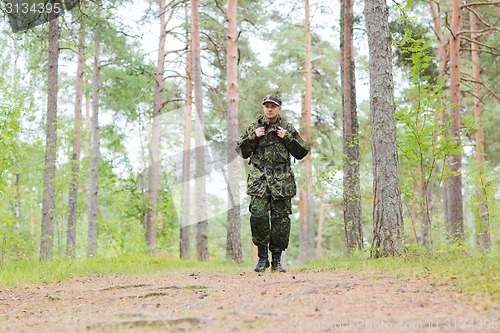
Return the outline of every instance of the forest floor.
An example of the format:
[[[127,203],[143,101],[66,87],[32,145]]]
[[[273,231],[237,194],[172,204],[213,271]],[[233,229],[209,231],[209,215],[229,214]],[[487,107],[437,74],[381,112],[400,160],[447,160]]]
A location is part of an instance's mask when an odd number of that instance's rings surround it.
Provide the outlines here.
[[[424,276],[401,277],[385,272],[368,272],[354,273],[347,270],[315,271],[293,271],[285,273],[256,273],[250,268],[236,272],[176,272],[152,275],[102,275],[97,277],[75,278],[59,282],[0,291],[0,331],[5,332],[245,332],[313,332],[317,331],[350,332],[500,332],[499,306],[490,297],[461,293],[453,283],[454,277],[437,282]]]

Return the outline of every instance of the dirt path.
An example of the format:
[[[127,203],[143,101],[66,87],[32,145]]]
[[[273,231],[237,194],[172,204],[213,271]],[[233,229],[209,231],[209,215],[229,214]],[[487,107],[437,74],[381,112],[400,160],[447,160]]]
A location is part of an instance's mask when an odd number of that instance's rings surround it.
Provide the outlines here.
[[[388,274],[369,274],[355,275],[347,271],[270,273],[259,274],[249,271],[239,273],[173,273],[151,276],[105,276],[93,278],[77,278],[59,283],[20,289],[0,291],[0,332],[176,332],[180,331],[201,332],[313,332],[317,331],[350,332],[500,332],[499,309],[491,306],[487,310],[479,297],[461,294],[444,285],[439,286],[430,283],[428,279],[416,277],[402,280]]]

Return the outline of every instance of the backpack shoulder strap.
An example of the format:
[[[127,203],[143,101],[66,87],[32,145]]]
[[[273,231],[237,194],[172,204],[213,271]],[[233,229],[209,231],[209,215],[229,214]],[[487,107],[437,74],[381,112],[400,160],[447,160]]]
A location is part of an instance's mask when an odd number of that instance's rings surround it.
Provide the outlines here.
[[[287,125],[288,125],[288,121],[284,118],[280,117],[280,124],[282,128],[286,129]]]

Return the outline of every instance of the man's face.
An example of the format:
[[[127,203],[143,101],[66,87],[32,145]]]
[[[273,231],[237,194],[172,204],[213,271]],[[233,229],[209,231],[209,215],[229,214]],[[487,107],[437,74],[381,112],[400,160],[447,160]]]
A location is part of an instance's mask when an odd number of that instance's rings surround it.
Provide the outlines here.
[[[264,103],[263,108],[264,115],[266,118],[268,122],[273,123],[277,121],[277,119],[278,115],[281,110],[281,106],[279,106],[271,102],[268,102]]]

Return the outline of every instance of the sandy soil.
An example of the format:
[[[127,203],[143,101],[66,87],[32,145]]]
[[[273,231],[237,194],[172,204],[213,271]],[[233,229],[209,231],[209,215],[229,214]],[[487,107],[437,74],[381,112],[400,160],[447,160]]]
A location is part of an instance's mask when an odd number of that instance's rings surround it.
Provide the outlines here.
[[[401,279],[385,273],[355,275],[347,271],[334,271],[271,273],[256,274],[250,268],[237,274],[208,272],[174,273],[150,276],[110,275],[88,278],[77,278],[53,284],[0,291],[0,332],[242,332],[484,332],[500,332],[499,308],[477,295],[467,295],[454,290],[452,278],[437,284],[424,277]]]

